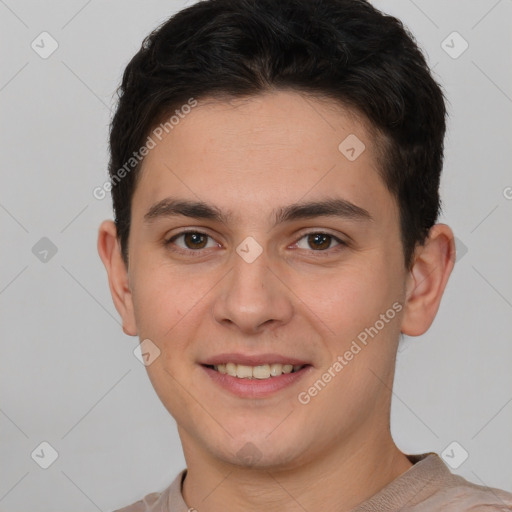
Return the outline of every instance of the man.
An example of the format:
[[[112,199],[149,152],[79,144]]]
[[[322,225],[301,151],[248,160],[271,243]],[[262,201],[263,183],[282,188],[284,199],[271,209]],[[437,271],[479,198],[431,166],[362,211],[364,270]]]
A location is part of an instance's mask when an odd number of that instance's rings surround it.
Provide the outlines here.
[[[140,337],[150,379],[160,399],[177,422],[187,467],[165,491],[149,495],[123,511],[317,510],[336,511],[512,510],[511,494],[478,486],[450,473],[437,454],[406,455],[397,448],[390,433],[389,420],[396,351],[401,333],[415,337],[425,332],[434,320],[456,256],[451,228],[437,223],[446,111],[442,92],[431,76],[421,52],[398,20],[384,15],[362,0],[207,0],[182,10],[149,36],[124,73],[118,108],[112,123],[110,168],[115,220],[101,224],[98,245],[125,334]]]

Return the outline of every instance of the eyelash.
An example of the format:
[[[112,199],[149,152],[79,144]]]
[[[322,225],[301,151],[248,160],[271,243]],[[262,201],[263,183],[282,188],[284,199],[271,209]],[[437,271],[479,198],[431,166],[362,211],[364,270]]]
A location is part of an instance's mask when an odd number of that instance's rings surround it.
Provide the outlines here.
[[[165,246],[175,252],[188,255],[197,256],[201,256],[204,249],[188,249],[180,248],[176,249],[171,247],[177,239],[189,233],[201,235],[207,237],[214,241],[213,237],[203,232],[196,230],[185,230],[174,235],[170,238],[164,241]],[[346,247],[347,243],[330,233],[322,231],[312,231],[303,234],[293,245],[295,245],[303,239],[311,235],[325,235],[331,238],[332,241],[337,242],[337,245],[324,250],[302,249],[312,253],[316,253],[316,256],[321,257],[332,253],[333,249]]]

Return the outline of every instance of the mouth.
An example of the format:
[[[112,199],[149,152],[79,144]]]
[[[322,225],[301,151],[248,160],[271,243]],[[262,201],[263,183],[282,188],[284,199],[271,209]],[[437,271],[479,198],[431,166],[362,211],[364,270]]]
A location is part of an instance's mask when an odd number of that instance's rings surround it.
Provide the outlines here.
[[[275,354],[264,354],[257,356],[253,356],[238,354],[222,354],[200,363],[206,374],[215,385],[241,398],[266,398],[280,391],[295,385],[314,369],[308,362]]]
[[[252,366],[230,362],[224,364],[212,365],[202,365],[221,374],[226,375],[240,379],[253,379],[264,380],[278,377],[284,374],[297,373],[308,365],[304,364],[294,365],[289,363],[285,364],[277,363],[269,363],[253,366]]]

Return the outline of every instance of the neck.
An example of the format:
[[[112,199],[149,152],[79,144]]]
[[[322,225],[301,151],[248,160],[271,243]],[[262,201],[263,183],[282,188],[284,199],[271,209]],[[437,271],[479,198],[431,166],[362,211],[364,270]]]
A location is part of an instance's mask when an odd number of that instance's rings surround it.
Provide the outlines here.
[[[397,449],[388,430],[370,438],[368,432],[358,432],[357,439],[352,436],[349,442],[342,442],[298,466],[291,468],[246,468],[218,461],[191,447],[187,434],[180,431],[187,463],[187,474],[183,487],[183,496],[188,506],[194,508],[199,512],[220,512],[229,509],[239,509],[247,511],[285,512],[300,510],[322,510],[326,512],[344,512],[350,510],[376,493],[412,466],[406,456]]]

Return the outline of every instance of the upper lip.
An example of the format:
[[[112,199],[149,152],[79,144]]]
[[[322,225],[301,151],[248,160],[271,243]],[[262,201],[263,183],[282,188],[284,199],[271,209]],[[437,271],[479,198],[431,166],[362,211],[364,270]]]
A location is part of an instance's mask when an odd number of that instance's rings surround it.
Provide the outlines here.
[[[256,366],[275,363],[281,364],[304,365],[310,364],[308,362],[295,358],[272,353],[251,355],[236,353],[228,353],[224,354],[220,354],[210,357],[200,363],[204,365],[211,365],[213,366],[221,364],[231,363],[250,366]]]

